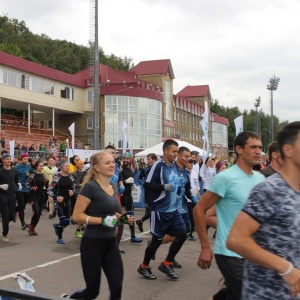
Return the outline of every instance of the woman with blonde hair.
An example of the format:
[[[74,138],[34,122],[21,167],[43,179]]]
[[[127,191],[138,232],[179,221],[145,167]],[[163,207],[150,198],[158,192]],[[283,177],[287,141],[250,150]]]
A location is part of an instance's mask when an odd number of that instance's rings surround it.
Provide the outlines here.
[[[77,291],[71,295],[62,295],[62,297],[74,299],[96,299],[100,291],[101,272],[103,270],[107,278],[110,291],[110,299],[113,300],[121,299],[123,276],[124,273],[122,259],[116,239],[116,226],[118,219],[124,222],[133,222],[133,218],[129,218],[120,214],[122,210],[118,201],[118,187],[110,182],[110,178],[114,175],[115,165],[113,156],[108,151],[100,151],[91,157],[89,170],[82,184],[82,187],[74,208],[73,217],[74,221],[87,224],[81,243],[80,251],[81,253],[81,263],[87,288]]]

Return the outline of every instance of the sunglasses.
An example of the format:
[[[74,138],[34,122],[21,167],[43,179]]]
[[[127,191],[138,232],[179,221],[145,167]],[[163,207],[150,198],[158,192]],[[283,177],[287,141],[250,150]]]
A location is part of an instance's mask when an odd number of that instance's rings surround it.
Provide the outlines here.
[[[188,163],[194,163],[192,164],[196,163],[196,161],[192,159],[188,160]]]

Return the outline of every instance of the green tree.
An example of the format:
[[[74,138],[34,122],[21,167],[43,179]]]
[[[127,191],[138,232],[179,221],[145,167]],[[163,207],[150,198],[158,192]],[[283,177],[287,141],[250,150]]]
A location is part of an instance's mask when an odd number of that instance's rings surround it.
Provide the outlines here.
[[[65,72],[73,74],[88,67],[89,65],[89,60],[90,48],[63,40],[54,40],[44,34],[38,35],[31,32],[24,21],[19,21],[16,19],[10,19],[3,15],[0,19],[0,51],[6,52],[33,62],[39,63],[52,68]],[[106,55],[101,47],[99,47],[99,62],[121,71],[128,71],[133,65],[132,58],[126,57],[122,58],[115,55],[114,54]]]
[[[242,113],[237,106],[232,108],[221,106],[218,100],[213,99],[210,108],[212,112],[224,117],[229,120],[228,134],[228,145],[229,149],[233,150],[233,142],[236,135],[236,131],[234,123],[234,119],[243,114],[244,124],[244,130],[249,131],[256,131],[256,111],[252,109],[249,111],[245,109]],[[270,116],[262,111],[264,110],[260,110],[259,114],[261,133],[261,137],[264,151],[266,151],[267,147],[270,142]],[[273,118],[274,122],[274,126],[275,138],[276,140],[276,134],[281,127],[288,123],[288,121],[284,121],[280,123],[278,117],[274,116]]]

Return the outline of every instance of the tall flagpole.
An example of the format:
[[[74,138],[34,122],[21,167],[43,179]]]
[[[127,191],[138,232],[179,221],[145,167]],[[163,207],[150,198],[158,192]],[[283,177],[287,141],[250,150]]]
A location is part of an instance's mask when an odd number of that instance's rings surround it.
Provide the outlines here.
[[[100,95],[99,80],[99,61],[98,30],[98,0],[95,0],[95,33],[94,54],[94,132],[93,143],[94,141],[93,149],[95,150],[99,150],[100,148],[99,138],[100,134],[99,123],[99,104],[100,98],[99,100]]]

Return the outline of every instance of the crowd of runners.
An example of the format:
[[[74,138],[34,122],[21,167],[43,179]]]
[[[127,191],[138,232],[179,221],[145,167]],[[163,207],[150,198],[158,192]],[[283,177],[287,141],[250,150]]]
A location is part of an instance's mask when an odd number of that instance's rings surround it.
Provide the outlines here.
[[[135,236],[135,230],[144,231],[143,222],[150,222],[150,232],[152,237],[145,246],[145,252],[136,271],[146,280],[156,280],[156,276],[149,265],[161,244],[170,244],[168,253],[157,269],[173,281],[180,279],[175,269],[184,267],[175,258],[186,241],[200,241],[199,268],[210,269],[213,254],[222,276],[223,287],[212,296],[212,300],[225,299],[296,299],[300,289],[299,257],[300,253],[299,237],[300,233],[300,122],[293,122],[281,129],[276,142],[269,145],[267,164],[262,163],[262,141],[256,133],[244,131],[238,134],[234,141],[235,161],[220,155],[201,157],[199,152],[179,146],[175,140],[166,140],[163,145],[163,156],[159,157],[154,153],[148,154],[146,163],[143,158],[137,163],[130,153],[125,153],[118,159],[115,147],[110,145],[92,156],[88,162],[75,155],[68,160],[65,156],[58,161],[56,156],[50,155],[45,162],[41,160],[29,161],[28,153],[22,153],[17,163],[13,163],[9,152],[2,151],[0,174],[0,208],[3,230],[2,242],[9,242],[9,222],[20,222],[21,228],[34,236],[38,236],[38,223],[42,214],[47,214],[53,221],[53,235],[59,245],[65,244],[63,233],[71,222],[77,225],[74,237],[81,238],[81,261],[86,287],[61,297],[75,299],[94,299],[99,295],[102,270],[107,278],[110,292],[110,299],[121,299],[124,272],[121,254],[125,253],[120,247],[124,226],[128,226],[131,235],[130,242],[138,245],[143,241]],[[136,179],[142,188],[146,205],[145,215],[139,220],[134,220],[134,204],[131,192]],[[215,228],[215,246],[212,252],[207,232],[209,227]],[[26,204],[32,206],[32,212],[30,218],[24,214]]]

